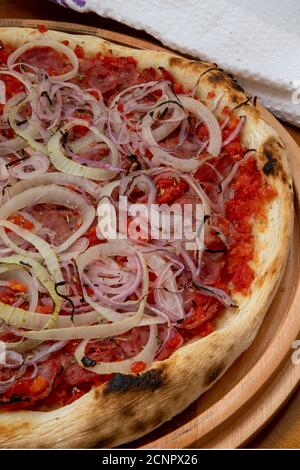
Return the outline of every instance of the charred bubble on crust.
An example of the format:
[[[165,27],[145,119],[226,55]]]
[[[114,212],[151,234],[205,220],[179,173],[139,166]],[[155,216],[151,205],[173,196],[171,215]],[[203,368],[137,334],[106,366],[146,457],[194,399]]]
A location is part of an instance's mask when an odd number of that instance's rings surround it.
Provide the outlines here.
[[[262,169],[264,173],[268,176],[270,175],[275,176],[280,176],[283,182],[286,183],[287,179],[286,173],[282,167],[281,162],[281,149],[283,148],[281,144],[278,140],[271,136],[264,145],[262,154],[266,161]]]
[[[207,79],[207,81],[211,83],[211,84],[215,84],[224,82],[225,78],[224,73],[221,71],[215,71],[209,75]]]
[[[238,82],[237,80],[233,78],[231,81],[232,83],[232,88],[237,91],[242,92],[244,93],[244,89],[242,87]]]
[[[204,383],[206,386],[211,384],[219,377],[223,370],[224,369],[223,364],[219,364],[219,365],[213,367],[208,370],[205,376]]]
[[[274,175],[276,170],[276,161],[273,157],[273,152],[267,149],[265,150],[264,151],[264,156],[267,160],[263,167],[263,171],[268,177],[270,174]]]
[[[146,372],[142,374],[134,375],[129,375],[117,373],[108,383],[104,390],[104,393],[117,392],[122,392],[143,390],[144,391],[148,390],[153,391],[162,386],[163,382],[160,369],[154,369]]]

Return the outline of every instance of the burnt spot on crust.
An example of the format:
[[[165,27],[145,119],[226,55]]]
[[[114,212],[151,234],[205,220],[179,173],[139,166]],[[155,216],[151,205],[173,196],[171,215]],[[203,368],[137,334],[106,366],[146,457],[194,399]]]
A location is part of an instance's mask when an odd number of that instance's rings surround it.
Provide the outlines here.
[[[219,70],[215,71],[211,74],[209,76],[207,80],[210,84],[214,85],[221,84],[229,86],[234,90],[240,92],[244,92],[244,90],[233,76],[232,74],[229,74],[222,70],[223,69],[217,69]],[[233,102],[238,103],[239,99],[238,95],[233,95],[232,99],[234,96]]]
[[[271,173],[273,176],[276,172],[277,168],[277,162],[273,155],[274,150],[272,149],[273,143],[269,142],[269,141],[265,143],[263,153],[264,158],[267,160],[263,167],[263,171],[268,177]]]
[[[281,157],[283,146],[275,137],[271,137],[264,143],[262,155],[265,161],[262,169],[266,176],[271,176],[269,175],[280,177],[283,183],[287,183],[288,179],[285,171],[282,166]]]
[[[205,76],[207,82],[215,87],[219,85],[225,86],[232,94],[231,98],[233,103],[239,103],[244,97],[238,93],[244,93],[243,89],[237,81],[232,74],[226,72],[215,63],[210,63],[202,61],[188,61],[179,57],[172,56],[169,60],[169,64],[171,67],[189,69],[191,73],[200,74],[200,79]],[[203,70],[203,64],[204,64],[208,67]]]
[[[263,169],[263,171],[267,176],[274,173],[274,165],[276,165],[276,161],[271,158],[264,164]]]
[[[219,365],[210,368],[207,372],[204,379],[204,385],[206,385],[206,386],[211,384],[220,376],[224,369],[224,368],[223,364],[217,364]]]
[[[217,84],[221,83],[225,81],[225,77],[223,72],[217,70],[210,74],[207,79],[208,82],[214,85]]]
[[[117,373],[108,383],[104,390],[104,393],[118,392],[137,391],[141,390],[144,391],[148,390],[153,391],[161,387],[163,383],[161,371],[160,369],[152,369],[142,374],[134,375],[129,375]]]
[[[244,93],[244,89],[242,87],[238,82],[236,79],[232,79],[231,82],[232,82],[231,84],[233,89],[237,91],[242,92]]]

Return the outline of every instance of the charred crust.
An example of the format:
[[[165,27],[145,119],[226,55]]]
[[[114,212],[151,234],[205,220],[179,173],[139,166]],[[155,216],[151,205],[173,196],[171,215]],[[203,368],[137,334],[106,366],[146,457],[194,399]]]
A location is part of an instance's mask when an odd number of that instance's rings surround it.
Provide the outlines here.
[[[230,80],[232,81],[232,88],[237,91],[244,93],[244,89],[242,87],[238,82],[238,81],[234,79]]]
[[[244,90],[233,76],[232,74],[228,74],[221,69],[219,69],[208,76],[207,80],[210,84],[214,85],[219,84],[230,85],[233,91],[244,92]],[[238,95],[234,94],[231,98],[234,103],[237,103],[239,99]]]
[[[262,170],[266,176],[271,176],[269,175],[275,176],[280,178],[285,185],[288,180],[286,173],[282,167],[281,156],[283,147],[281,143],[273,137],[271,137],[264,143],[262,155],[265,160],[266,160],[263,166]]]
[[[219,365],[213,367],[208,370],[205,376],[204,382],[205,386],[207,386],[213,383],[220,375],[224,369],[223,364],[219,364]]]
[[[215,85],[221,83],[225,81],[225,77],[223,72],[219,71],[214,71],[214,73],[210,74],[207,79],[208,82]]]
[[[274,173],[274,166],[276,165],[276,161],[271,158],[264,164],[263,169],[263,171],[267,176]]]
[[[153,391],[161,387],[163,383],[161,371],[160,369],[152,369],[142,374],[134,375],[129,375],[117,373],[108,383],[105,388],[103,393],[138,391],[140,390],[145,391]]]

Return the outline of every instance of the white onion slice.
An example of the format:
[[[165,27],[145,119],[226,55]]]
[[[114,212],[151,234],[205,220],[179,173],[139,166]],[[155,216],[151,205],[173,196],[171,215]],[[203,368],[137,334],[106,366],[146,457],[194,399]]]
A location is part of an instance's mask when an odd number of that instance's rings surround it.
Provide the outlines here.
[[[141,264],[142,270],[142,282],[143,286],[141,298],[143,303],[143,297],[148,289],[148,272],[144,257],[133,245],[131,245],[124,240],[115,240],[109,242],[94,246],[89,249],[78,257],[77,262],[78,272],[80,279],[82,279],[86,266],[99,258],[108,256],[129,255],[137,255]],[[85,301],[104,318],[109,321],[118,321],[123,318],[123,315],[109,308],[104,307],[93,300],[86,290],[84,286],[83,287]],[[136,301],[131,302],[127,301],[127,306],[135,306]],[[129,311],[128,315],[130,315]]]
[[[125,374],[131,372],[131,365],[136,362],[140,362],[141,361],[145,363],[149,366],[153,362],[155,355],[157,347],[157,325],[151,325],[149,335],[148,341],[144,348],[135,356],[128,359],[122,361],[97,363],[94,367],[84,367],[82,360],[85,355],[85,349],[88,341],[84,341],[80,343],[75,352],[75,357],[79,365],[80,365],[86,369],[97,374],[102,374],[121,373]]]
[[[4,105],[5,103],[6,105],[6,86],[4,81],[0,80],[0,104]]]
[[[81,253],[85,252],[89,245],[89,241],[88,238],[82,237],[77,240],[70,246],[68,250],[64,252],[59,255],[59,261],[67,261],[72,259],[76,259]]]
[[[54,305],[53,313],[49,315],[45,324],[44,325],[45,328],[52,326],[56,321],[62,305],[62,298],[56,293],[54,281],[50,279],[49,274],[45,268],[36,261],[30,258],[21,256],[12,256],[10,257],[4,258],[0,261],[5,265],[17,265],[32,270],[39,281],[48,291],[53,301]],[[40,315],[20,308],[4,304],[0,301],[0,318],[10,325],[25,327],[28,320],[27,316],[31,314],[36,315]],[[58,279],[62,280],[59,265],[57,271],[53,272],[55,265],[55,261],[52,266],[47,256],[48,261],[47,266],[49,271],[57,283]],[[61,290],[65,292],[64,285]]]
[[[174,168],[183,171],[191,172],[197,169],[200,163],[196,158],[180,158],[176,157],[162,149],[154,138],[149,120],[147,125],[144,121],[142,124],[142,134],[143,138],[148,145],[153,155],[152,163],[156,166],[161,164],[173,167]]]
[[[204,123],[208,130],[209,134],[209,145],[207,150],[212,156],[216,157],[220,154],[222,143],[222,134],[219,122],[209,108],[202,103],[198,100],[184,95],[179,95],[178,97],[186,110],[192,114],[196,115],[198,119]]]
[[[46,326],[50,321],[52,317],[52,314],[38,313],[21,309],[17,310],[14,310],[13,314],[4,307],[2,312],[0,308],[0,318],[10,325],[21,328],[31,330],[41,330],[46,328]],[[81,327],[103,323],[103,318],[97,311],[93,310],[89,312],[72,315],[59,315],[54,326],[57,328],[64,329],[68,328]],[[166,319],[161,316],[152,316],[144,314],[138,326],[148,326],[152,324],[161,324],[166,323]],[[119,314],[119,321],[121,321],[125,318],[135,315],[136,312],[130,312],[130,314]]]
[[[170,266],[164,261],[162,257],[157,254],[153,253],[148,254],[146,253],[144,254],[147,264],[158,277],[162,274],[164,274],[165,280],[164,284],[165,290],[158,290],[157,293],[161,295],[161,300],[167,311],[171,314],[169,319],[173,321],[184,318],[184,313],[183,302],[181,294],[179,294],[177,284],[173,273]]]
[[[85,233],[95,218],[95,211],[94,207],[86,203],[84,199],[77,193],[68,189],[60,187],[56,185],[46,185],[28,189],[25,191],[16,195],[7,201],[0,209],[0,219],[7,219],[9,215],[25,207],[32,206],[36,204],[47,203],[57,204],[71,208],[76,207],[82,218],[82,224],[70,237],[58,246],[54,247],[53,248],[56,253],[61,253],[71,246],[75,241]],[[0,234],[3,240],[8,246],[13,247],[14,251],[25,256],[30,254],[11,241],[3,229],[0,229]],[[40,256],[36,253],[30,253],[31,257],[36,258]]]
[[[11,175],[19,179],[31,179],[39,176],[42,174],[47,172],[50,163],[48,158],[43,155],[34,154],[27,159],[18,163],[11,167],[10,171]],[[33,167],[33,170],[31,169],[27,172],[23,170],[27,167]]]
[[[43,154],[43,155],[47,155],[47,146],[44,144],[34,139],[39,138],[39,128],[41,128],[40,124],[37,117],[33,115],[29,120],[29,123],[26,129],[23,129],[16,124],[17,120],[16,118],[19,110],[22,106],[27,105],[31,100],[35,98],[35,92],[31,91],[30,95],[16,105],[9,111],[8,116],[9,123],[11,127],[15,133],[17,137],[22,138],[27,145],[34,150]],[[23,148],[26,146],[25,144]]]
[[[59,81],[64,81],[72,79],[78,72],[79,65],[77,56],[71,49],[60,42],[52,39],[38,39],[24,44],[18,48],[9,56],[7,61],[7,65],[9,69],[13,69],[15,65],[16,60],[25,52],[35,47],[49,47],[54,49],[67,57],[70,61],[73,67],[73,69],[65,73],[51,78],[52,80]]]
[[[31,87],[30,83],[24,77],[21,73],[15,71],[5,70],[0,70],[0,75],[6,75],[11,76],[15,78],[23,84],[28,91],[30,91]],[[13,95],[16,96],[18,95]],[[4,102],[3,104],[5,104]]]
[[[17,225],[6,220],[0,220],[0,236],[3,240],[3,236],[6,235],[3,228],[9,229],[33,245],[37,249],[41,256],[45,261],[48,270],[53,280],[57,283],[64,282],[60,267],[56,256],[51,246],[45,241],[31,232],[22,228]],[[8,246],[15,246],[8,238]],[[60,292],[65,293],[65,288],[63,285]],[[28,252],[24,252],[27,259],[28,259]]]
[[[34,178],[29,181],[20,181],[9,187],[7,191],[10,197],[12,197],[30,188],[51,184],[55,184],[63,186],[72,185],[81,189],[92,196],[97,199],[99,197],[99,193],[102,189],[95,183],[85,178],[66,174],[58,172],[53,172],[44,174]]]
[[[82,165],[65,156],[61,149],[61,143],[62,135],[69,131],[74,126],[78,125],[86,127],[95,134],[97,141],[104,142],[109,147],[111,154],[111,159],[110,163],[113,167],[117,167],[119,159],[117,150],[110,140],[98,131],[95,127],[91,126],[84,120],[74,120],[59,131],[48,141],[48,148],[49,156],[54,166],[60,171],[77,176],[81,176],[96,180],[107,180],[111,179],[115,176],[115,172],[111,170],[92,168]]]
[[[35,312],[38,304],[38,291],[36,285],[34,281],[28,272],[18,266],[13,266],[9,267],[7,266],[5,271],[1,270],[0,278],[3,279],[13,281],[11,280],[15,280],[27,286],[27,290],[26,295],[28,295],[28,300],[29,304],[27,310]],[[0,268],[2,268],[1,263]]]

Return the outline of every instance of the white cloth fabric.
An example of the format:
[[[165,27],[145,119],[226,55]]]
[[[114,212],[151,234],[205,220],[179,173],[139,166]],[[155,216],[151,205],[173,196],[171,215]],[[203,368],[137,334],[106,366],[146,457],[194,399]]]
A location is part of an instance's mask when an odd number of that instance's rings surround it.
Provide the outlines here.
[[[111,18],[137,29],[145,30],[166,45],[175,50],[206,60],[218,63],[219,66],[233,73],[247,92],[258,96],[266,107],[279,117],[300,126],[300,61],[299,57],[300,43],[300,0],[54,0],[80,11],[93,11],[104,17]]]

